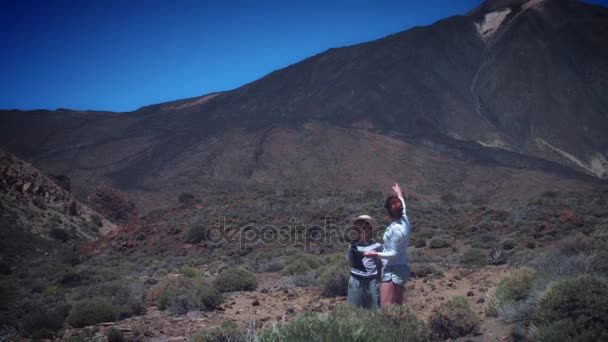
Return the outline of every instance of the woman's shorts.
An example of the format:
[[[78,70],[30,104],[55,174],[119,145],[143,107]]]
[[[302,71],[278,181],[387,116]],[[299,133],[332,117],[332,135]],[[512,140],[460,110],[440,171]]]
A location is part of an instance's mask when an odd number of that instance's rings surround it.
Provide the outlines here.
[[[381,282],[392,282],[396,285],[400,286],[404,286],[408,279],[410,275],[410,271],[408,265],[393,265],[389,266],[383,266],[382,271]]]

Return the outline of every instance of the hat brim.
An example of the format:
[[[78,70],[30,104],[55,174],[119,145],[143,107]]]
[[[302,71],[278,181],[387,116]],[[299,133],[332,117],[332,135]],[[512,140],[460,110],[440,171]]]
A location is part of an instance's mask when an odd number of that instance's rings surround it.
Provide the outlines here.
[[[370,217],[363,217],[359,216],[351,220],[351,226],[354,226],[357,221],[365,221],[369,222],[372,227],[374,228],[378,226],[378,222],[374,219]]]

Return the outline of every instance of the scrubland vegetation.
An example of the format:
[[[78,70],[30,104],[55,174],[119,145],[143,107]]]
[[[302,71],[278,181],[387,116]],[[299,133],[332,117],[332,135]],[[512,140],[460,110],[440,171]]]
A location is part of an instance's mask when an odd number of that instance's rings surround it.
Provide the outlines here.
[[[368,213],[385,225],[389,222],[382,212],[383,194],[377,193],[308,195],[300,192],[257,192],[233,194],[217,194],[208,198],[181,195],[176,208],[150,214],[107,241],[97,250],[84,253],[60,232],[53,234],[53,252],[17,262],[0,259],[0,323],[2,336],[51,337],[65,327],[83,327],[143,314],[150,305],[177,316],[196,310],[211,312],[221,307],[227,292],[255,290],[258,286],[255,274],[278,272],[289,279],[282,286],[315,288],[324,297],[345,296],[347,287],[348,267],[344,255],[348,239],[340,234],[326,244],[315,237],[316,226],[329,228],[325,233],[339,232],[355,214]],[[500,205],[478,201],[439,201],[425,201],[410,197],[407,202],[414,231],[410,239],[409,259],[412,278],[443,278],[442,269],[457,268],[465,270],[506,264],[513,272],[489,292],[485,314],[513,325],[513,337],[545,341],[555,340],[556,336],[566,340],[601,340],[607,338],[608,300],[608,213],[608,192],[599,190],[588,194],[546,193],[529,201]],[[404,307],[387,308],[373,314],[342,306],[320,313],[305,313],[275,323],[272,329],[242,330],[229,322],[193,336],[196,341],[254,340],[259,341],[299,340],[393,340],[396,336],[409,341],[438,340],[476,334],[479,328],[479,317],[462,298],[446,298],[426,321]],[[305,226],[294,231],[305,238],[290,244],[267,244],[259,240],[243,240],[242,236],[224,237],[219,241],[210,238],[207,232],[217,225],[219,216],[224,216],[227,224],[244,227],[250,224],[287,226],[303,220]],[[112,331],[114,341],[122,338],[120,331]]]

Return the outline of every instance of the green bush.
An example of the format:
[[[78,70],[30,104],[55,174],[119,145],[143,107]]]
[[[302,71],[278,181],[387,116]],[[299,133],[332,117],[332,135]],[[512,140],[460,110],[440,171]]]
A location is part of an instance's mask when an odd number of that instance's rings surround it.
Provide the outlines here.
[[[108,322],[116,320],[118,318],[119,308],[113,305],[107,300],[103,298],[93,298],[74,303],[70,314],[68,318],[68,321],[71,326],[78,328],[103,322]]]
[[[443,276],[443,272],[440,270],[436,268],[431,264],[425,263],[423,264],[418,263],[414,264],[410,264],[410,273],[413,278],[422,278],[426,277],[430,275],[439,276]]]
[[[224,321],[217,327],[211,330],[202,332],[192,337],[191,342],[242,342],[246,341],[245,335],[238,327],[235,322],[229,321]]]
[[[487,315],[494,317],[498,316],[498,311],[506,305],[510,305],[518,301],[522,301],[528,298],[532,289],[532,285],[534,278],[533,272],[527,269],[523,269],[518,272],[501,280],[496,287],[493,297],[488,301],[487,310]]]
[[[64,242],[68,241],[70,237],[68,232],[66,230],[59,228],[52,228],[50,231],[49,235],[53,238],[60,241]]]
[[[184,266],[180,269],[180,273],[186,277],[191,278],[199,278],[201,275],[200,271],[194,266]]]
[[[431,239],[429,242],[429,247],[432,248],[436,249],[437,248],[445,248],[450,246],[450,244],[447,240],[439,238],[434,238],[436,239]]]
[[[323,296],[328,297],[346,296],[347,294],[348,282],[350,267],[344,258],[334,260],[330,263],[322,268],[318,273],[319,282]]]
[[[483,250],[472,248],[465,252],[462,256],[461,261],[464,264],[469,266],[482,267],[488,264],[488,258]]]
[[[107,332],[108,342],[121,342],[125,340],[122,331],[115,327],[111,327]]]
[[[531,323],[533,327],[531,330],[534,340],[543,341],[549,341],[558,336],[558,340],[575,341],[599,341],[608,339],[608,330],[605,325],[608,320],[608,282],[589,276],[583,276],[564,280],[550,287],[538,301],[533,311]]]
[[[284,275],[300,275],[308,273],[313,270],[319,268],[319,261],[315,258],[311,256],[305,255],[298,255],[285,265],[281,272]]]
[[[517,241],[516,241],[513,239],[506,239],[502,242],[502,246],[504,250],[511,250],[517,246]]]
[[[239,268],[235,268],[224,271],[217,276],[214,280],[213,284],[220,292],[245,291],[251,291],[257,289],[257,280],[254,274],[247,270]]]
[[[269,329],[262,331],[259,337],[259,342],[290,341],[380,341],[430,341],[430,336],[428,327],[402,306],[393,306],[381,309],[378,313],[374,313],[350,306],[341,305],[327,313],[317,314],[308,313],[298,316],[274,329]]]
[[[441,304],[433,313],[430,318],[430,323],[431,329],[436,336],[443,339],[451,338],[455,339],[478,331],[480,323],[479,318],[473,311],[464,297],[455,297],[450,300]]]
[[[202,309],[208,310],[212,310],[218,307],[223,303],[224,299],[223,295],[219,291],[219,290],[212,286],[207,284],[202,284],[197,287],[195,294],[197,303]]]
[[[182,192],[178,197],[178,202],[183,205],[189,204],[193,202],[196,198],[193,194],[186,192]]]
[[[427,241],[426,243],[426,239],[420,238],[419,238],[415,240],[414,245],[417,249],[418,248],[426,247]]]
[[[202,224],[195,224],[197,225],[192,225],[185,233],[183,238],[184,242],[195,244],[199,243],[202,241],[206,241],[208,237],[207,234],[207,227]]]

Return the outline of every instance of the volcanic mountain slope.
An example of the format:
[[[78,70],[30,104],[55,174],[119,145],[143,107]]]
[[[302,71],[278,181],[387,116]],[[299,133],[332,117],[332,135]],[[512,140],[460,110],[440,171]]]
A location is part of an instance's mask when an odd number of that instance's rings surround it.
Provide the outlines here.
[[[49,173],[65,174],[72,178],[76,195],[82,199],[98,183],[111,183],[130,192],[143,210],[173,201],[180,191],[198,192],[255,186],[292,187],[328,190],[369,189],[396,179],[409,183],[413,192],[431,196],[451,191],[472,196],[525,195],[554,185],[568,189],[586,186],[590,177],[607,179],[608,127],[608,9],[571,0],[488,1],[466,15],[451,17],[427,27],[418,27],[367,43],[330,50],[270,74],[261,79],[231,91],[146,107],[131,113],[56,111],[6,111],[0,114],[0,144]]]
[[[20,257],[28,253],[42,253],[52,251],[54,244],[65,243],[76,240],[92,240],[113,230],[115,225],[72,197],[70,193],[27,163],[0,149],[0,224],[1,228],[0,253],[2,259],[10,264],[18,261]]]

